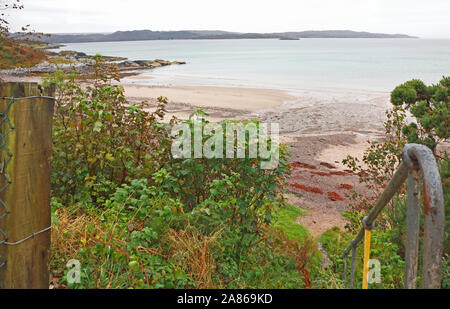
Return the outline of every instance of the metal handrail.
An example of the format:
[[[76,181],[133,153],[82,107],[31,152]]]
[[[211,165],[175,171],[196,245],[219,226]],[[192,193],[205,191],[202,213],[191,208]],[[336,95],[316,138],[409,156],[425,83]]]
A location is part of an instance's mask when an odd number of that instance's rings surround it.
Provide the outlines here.
[[[422,288],[441,288],[441,273],[443,249],[445,216],[443,192],[440,174],[435,158],[431,150],[427,146],[416,144],[407,144],[402,151],[403,161],[372,209],[362,221],[363,226],[356,237],[344,251],[343,255],[344,261],[344,280],[347,281],[347,261],[350,251],[352,252],[350,288],[353,288],[355,271],[356,249],[362,241],[365,231],[371,229],[375,220],[394,195],[408,178],[407,227],[407,238],[406,243],[404,287],[408,289],[416,288],[417,269],[418,265],[420,209],[419,189],[419,175],[423,179],[424,195],[424,213],[425,217],[424,238],[423,263]]]

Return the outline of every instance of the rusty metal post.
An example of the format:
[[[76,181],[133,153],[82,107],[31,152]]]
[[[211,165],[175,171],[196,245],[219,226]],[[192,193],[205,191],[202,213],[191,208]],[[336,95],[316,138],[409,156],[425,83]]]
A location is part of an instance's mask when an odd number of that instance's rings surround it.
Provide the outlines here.
[[[441,274],[443,250],[445,215],[443,192],[442,184],[438,167],[434,156],[431,150],[426,146],[415,144],[407,144],[404,149],[404,153],[410,162],[414,160],[417,162],[422,172],[424,188],[424,213],[425,217],[424,238],[422,288],[432,288],[436,289],[441,287]]]
[[[427,146],[416,144],[407,144],[403,150],[403,159],[393,177],[365,219],[366,225],[371,225],[394,195],[399,190],[408,176],[408,200],[407,221],[408,219],[406,252],[405,261],[405,288],[416,288],[416,282],[419,244],[418,240],[420,217],[418,173],[420,169],[423,180],[424,192],[424,208],[425,220],[422,288],[440,288],[444,237],[445,213],[442,183],[437,163],[431,150]],[[364,233],[364,226],[356,237],[344,251],[343,256],[347,255],[352,249],[352,270],[351,287],[353,287],[355,249],[362,240]]]
[[[347,267],[347,265],[348,255],[345,255],[344,258],[344,283],[346,286],[347,282],[348,265]]]
[[[353,289],[354,287],[355,270],[356,256],[356,251],[357,247],[355,246],[353,246],[352,249],[351,267],[351,272],[350,285],[350,289]]]
[[[412,168],[409,173],[408,180],[407,218],[407,237],[406,242],[405,265],[405,274],[404,285],[406,289],[416,289],[416,281],[418,264],[419,242],[420,214],[419,194],[420,190],[419,185],[419,177],[417,168]]]

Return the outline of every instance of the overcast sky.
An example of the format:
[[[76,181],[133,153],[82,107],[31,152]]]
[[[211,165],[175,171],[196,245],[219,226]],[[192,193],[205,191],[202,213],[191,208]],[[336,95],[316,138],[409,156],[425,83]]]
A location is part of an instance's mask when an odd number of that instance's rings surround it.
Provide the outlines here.
[[[92,0],[21,0],[26,8],[18,13],[9,13],[16,30],[20,25],[31,24],[36,31],[55,33],[94,32],[111,32],[119,30],[135,30],[139,29],[162,30],[222,30],[242,32],[274,32],[335,29],[390,33],[401,33],[430,38],[450,38],[450,0],[241,0]]]

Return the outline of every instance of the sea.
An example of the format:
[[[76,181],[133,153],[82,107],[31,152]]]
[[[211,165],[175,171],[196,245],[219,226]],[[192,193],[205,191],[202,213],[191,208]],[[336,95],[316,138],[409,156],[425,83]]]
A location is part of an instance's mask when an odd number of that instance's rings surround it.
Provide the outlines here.
[[[331,89],[390,92],[397,85],[414,78],[420,79],[427,83],[437,83],[442,77],[450,75],[450,39],[325,39],[280,40],[276,39],[202,40],[164,40],[76,43],[67,44],[60,50],[74,50],[93,55],[97,53],[108,56],[120,56],[135,60],[148,60],[157,59],[185,61],[186,65],[173,65],[141,72],[141,78],[130,81],[135,84],[161,86],[214,86],[281,89],[293,91]]]

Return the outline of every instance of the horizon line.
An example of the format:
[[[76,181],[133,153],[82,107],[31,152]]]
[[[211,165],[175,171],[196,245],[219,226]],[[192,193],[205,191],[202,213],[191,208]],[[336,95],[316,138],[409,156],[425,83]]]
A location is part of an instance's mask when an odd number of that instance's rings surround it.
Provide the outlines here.
[[[117,30],[111,31],[75,32],[44,32],[42,33],[55,34],[109,34],[117,32],[143,31],[162,32],[192,31],[219,31],[240,34],[271,34],[278,33],[301,32],[315,32],[338,31],[347,31],[359,33],[381,34],[394,35],[399,35],[418,36],[413,34],[409,34],[397,32],[373,32],[366,30],[337,29],[330,29],[316,30],[312,29],[304,30],[297,30],[275,31],[258,32],[256,31],[237,31],[217,29],[192,29],[170,30],[154,30],[147,28],[142,28],[140,29]]]

